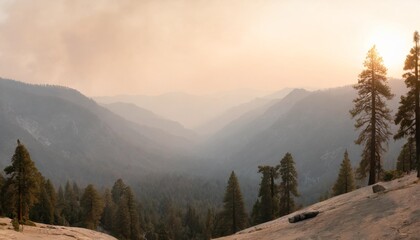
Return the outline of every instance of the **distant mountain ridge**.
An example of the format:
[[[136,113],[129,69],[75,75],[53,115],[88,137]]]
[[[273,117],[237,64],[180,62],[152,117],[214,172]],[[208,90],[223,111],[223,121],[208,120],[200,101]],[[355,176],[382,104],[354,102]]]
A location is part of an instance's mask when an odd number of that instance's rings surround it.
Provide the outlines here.
[[[18,137],[27,146],[40,171],[56,182],[63,182],[70,179],[76,180],[81,183],[111,184],[116,178],[124,177],[130,179],[137,178],[146,173],[159,172],[170,169],[175,172],[178,168],[177,160],[186,161],[191,142],[184,138],[172,135],[161,130],[138,125],[122,118],[97,104],[92,100],[72,89],[54,86],[31,85],[11,80],[0,79],[0,165],[4,167],[9,163]]]
[[[115,102],[117,103],[103,104],[103,106],[127,120],[131,121],[140,125],[163,130],[164,131],[176,136],[183,137],[187,139],[193,139],[197,138],[197,134],[193,131],[185,128],[179,123],[165,118],[157,115],[150,111],[137,106],[137,105],[131,103]]]
[[[109,96],[93,98],[100,103],[106,104],[118,102],[132,103],[140,107],[148,110],[160,116],[180,123],[185,127],[189,129],[195,129],[211,119],[213,119],[221,114],[230,108],[249,101],[259,96],[264,96],[265,94],[253,91],[237,91],[217,94],[197,95],[190,94],[179,92],[168,93],[156,96],[136,95],[124,95],[109,97]]]
[[[233,107],[227,110],[220,115],[196,128],[194,130],[201,134],[208,135],[212,135],[219,131],[237,119],[246,114],[250,115],[250,112],[255,112],[253,113],[264,111],[276,102],[280,100],[294,90],[290,88],[286,88],[266,96],[256,98],[250,101]]]
[[[303,90],[295,90],[265,111],[250,117],[246,115],[239,118],[218,132],[202,145],[200,154],[223,164],[224,168],[235,170],[240,179],[248,179],[249,183],[253,184],[252,193],[256,196],[260,176],[257,172],[258,165],[277,165],[286,152],[291,152],[294,158],[299,176],[299,190],[302,196],[301,201],[305,203],[310,203],[317,200],[320,194],[330,189],[338,173],[338,169],[342,159],[344,151],[348,150],[353,167],[357,167],[360,159],[361,147],[353,143],[359,133],[354,129],[354,123],[348,111],[354,106],[352,102],[356,95],[356,91],[350,86],[311,92]],[[395,163],[403,141],[395,141],[390,138],[389,143],[389,151],[383,157],[385,167],[393,167]],[[395,114],[401,94],[406,92],[403,80],[390,80],[391,91],[396,95],[388,104]],[[395,133],[396,127],[391,122],[391,127]]]
[[[221,129],[203,144],[203,154],[211,158],[219,158],[226,159],[230,155],[241,150],[253,137],[269,127],[280,117],[288,111],[297,102],[311,93],[303,89],[294,89],[282,99],[273,100],[268,104],[259,108],[254,109],[244,114]]]

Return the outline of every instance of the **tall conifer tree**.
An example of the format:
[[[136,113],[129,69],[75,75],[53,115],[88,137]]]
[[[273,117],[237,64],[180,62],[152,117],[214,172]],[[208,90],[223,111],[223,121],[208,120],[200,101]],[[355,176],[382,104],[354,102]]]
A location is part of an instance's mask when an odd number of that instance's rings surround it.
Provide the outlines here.
[[[408,173],[412,170],[417,168],[415,164],[416,160],[415,142],[413,138],[409,137],[406,143],[403,145],[399,155],[397,159],[397,170],[407,173]]]
[[[348,157],[348,154],[347,149],[344,154],[344,157],[342,162],[337,180],[333,188],[333,192],[334,196],[335,196],[349,192],[354,190],[355,188],[354,177],[352,168],[351,163]]]
[[[185,233],[184,234],[187,239],[201,239],[205,237],[201,235],[203,231],[201,224],[200,223],[200,218],[196,211],[192,206],[188,204],[187,206],[187,210],[185,214],[183,224],[185,229]]]
[[[63,210],[63,215],[70,225],[73,225],[78,223],[81,221],[80,216],[81,209],[80,208],[80,202],[77,194],[74,190],[74,183],[73,185],[68,181],[67,180],[64,191],[64,196],[65,202]]]
[[[238,180],[233,170],[229,179],[224,198],[224,205],[222,215],[222,225],[224,229],[222,235],[227,235],[235,233],[240,230],[244,229],[247,225],[247,215],[245,211],[245,208]]]
[[[81,198],[81,205],[83,217],[83,222],[85,227],[91,229],[96,229],[98,225],[103,211],[104,205],[102,200],[100,196],[94,187],[94,186],[90,184],[86,188]]]
[[[386,74],[387,70],[383,64],[382,57],[379,56],[375,46],[373,46],[368,52],[364,65],[365,69],[359,74],[358,84],[353,87],[358,91],[358,95],[354,102],[354,107],[350,112],[353,118],[357,117],[355,125],[356,129],[362,129],[358,138],[355,143],[364,146],[362,157],[358,170],[359,177],[364,178],[369,171],[369,176],[368,185],[376,183],[382,170],[381,161],[381,156],[385,149],[384,144],[386,144],[391,134],[389,128],[389,123],[391,119],[390,111],[386,105],[386,100],[390,100],[393,96],[387,83]]]
[[[61,185],[60,185],[57,192],[57,199],[56,212],[55,223],[61,225],[69,225],[68,221],[64,213],[64,210],[66,206],[66,203],[64,195],[64,191]]]
[[[212,238],[214,229],[214,217],[215,219],[214,212],[210,209],[208,209],[205,222],[204,237],[205,240],[209,240]]]
[[[35,220],[35,221],[49,224],[53,224],[54,222],[56,203],[56,195],[55,190],[53,186],[49,180],[42,179],[42,183],[40,187],[39,201],[35,204],[30,213],[31,219]]]
[[[112,200],[116,206],[114,224],[112,232],[116,236],[121,239],[141,239],[140,223],[139,214],[134,196],[132,192],[130,187],[125,184],[122,179],[118,179],[114,184],[111,193],[112,198],[107,201]]]
[[[111,192],[109,189],[105,189],[104,196],[103,194],[104,204],[104,209],[101,220],[102,225],[106,230],[111,231],[113,230],[116,214],[116,205],[113,200],[112,197]]]
[[[420,53],[420,47],[419,43],[420,39],[419,33],[416,31],[413,38],[414,44],[413,48],[410,51],[406,58],[404,68],[407,72],[403,74],[406,86],[409,90],[405,96],[401,96],[400,105],[395,119],[395,123],[400,126],[399,130],[393,138],[398,139],[408,136],[414,137],[416,149],[417,177],[420,177],[420,117],[419,94],[420,90],[419,75],[419,67],[420,63],[419,59]]]
[[[7,180],[8,181],[9,193],[8,197],[12,200],[14,206],[10,206],[14,211],[14,213],[20,223],[25,223],[29,218],[29,212],[32,207],[38,200],[40,189],[41,175],[36,168],[34,163],[31,159],[30,155],[25,146],[17,139],[17,146],[14,154],[12,158],[12,165],[5,168],[4,172],[9,176]]]
[[[1,173],[0,174],[0,216],[4,216],[5,214],[4,208],[5,198],[5,179]]]
[[[275,182],[279,175],[279,171],[280,165],[276,166],[259,166],[259,171],[262,175],[259,192],[259,199],[255,206],[255,211],[259,211],[253,213],[254,217],[254,223],[260,223],[269,221],[273,219],[278,216],[279,210],[279,200],[278,193],[279,195],[278,186]]]
[[[282,160],[280,162],[280,176],[282,181],[280,185],[280,211],[281,215],[286,215],[290,213],[294,210],[295,206],[294,198],[299,196],[297,189],[298,184],[297,181],[297,173],[294,164],[295,164],[292,156],[290,153],[286,153]]]
[[[128,186],[127,186],[124,193],[125,200],[127,203],[129,213],[130,235],[130,239],[139,239],[141,238],[140,225],[139,212],[138,214],[137,204],[133,194],[130,187]]]

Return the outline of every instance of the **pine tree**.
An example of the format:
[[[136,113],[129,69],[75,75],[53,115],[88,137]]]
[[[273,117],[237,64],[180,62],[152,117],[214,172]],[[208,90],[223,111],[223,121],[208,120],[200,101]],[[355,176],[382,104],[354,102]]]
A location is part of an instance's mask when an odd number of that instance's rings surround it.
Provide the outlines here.
[[[286,153],[282,160],[280,162],[280,169],[279,169],[282,182],[281,181],[280,188],[280,215],[286,215],[294,211],[295,207],[294,198],[299,196],[297,189],[298,184],[297,181],[297,173],[294,164],[295,164],[292,156],[290,153]]]
[[[41,174],[39,173],[26,148],[18,139],[17,141],[18,145],[12,158],[12,165],[5,168],[4,172],[9,176],[7,180],[8,182],[9,192],[8,198],[13,200],[13,206],[10,206],[14,213],[20,223],[25,223],[29,218],[29,212],[32,207],[38,200],[40,189]]]
[[[202,233],[202,227],[200,223],[200,219],[196,211],[192,206],[188,204],[187,206],[187,210],[185,214],[183,223],[185,231],[184,237],[187,239],[201,239],[203,238]]]
[[[105,229],[109,231],[113,231],[113,224],[115,220],[116,214],[116,205],[113,200],[112,197],[111,192],[109,189],[105,189],[103,197],[104,201],[104,209],[101,220],[102,225]]]
[[[238,180],[233,170],[229,179],[224,198],[224,205],[222,213],[222,225],[224,228],[222,234],[227,235],[235,233],[240,230],[244,229],[247,225],[247,215],[245,211],[245,208]]]
[[[115,183],[111,191],[112,200],[116,205],[115,219],[113,229],[112,231],[114,236],[116,236],[120,239],[141,239],[140,222],[139,213],[137,207],[137,203],[132,192],[130,187],[125,184],[122,179],[118,179]]]
[[[358,83],[354,87],[358,92],[358,97],[353,101],[355,105],[350,112],[353,118],[357,117],[355,125],[356,129],[362,129],[358,138],[355,143],[364,146],[362,157],[358,170],[358,176],[364,179],[369,171],[369,176],[368,185],[376,183],[382,170],[381,161],[381,156],[385,149],[384,144],[386,144],[391,134],[388,125],[391,120],[390,111],[387,107],[385,100],[390,100],[393,96],[387,83],[386,73],[387,69],[384,67],[382,58],[378,55],[375,45],[368,52],[364,65],[365,69],[359,75]]]
[[[79,223],[81,221],[80,216],[81,213],[80,202],[78,199],[78,197],[74,191],[74,187],[72,185],[69,181],[67,181],[65,186],[64,195],[65,203],[63,211],[63,215],[68,222],[72,226]]]
[[[118,179],[114,184],[111,191],[112,196],[113,200],[115,203],[119,203],[120,198],[124,195],[124,192],[127,186],[125,184],[122,179]]]
[[[397,162],[397,170],[408,173],[416,168],[415,164],[416,158],[414,139],[410,137],[407,141],[403,146],[398,157]]]
[[[210,209],[208,209],[206,217],[204,233],[204,239],[206,240],[210,240],[212,238],[214,230],[214,217],[215,219],[214,212]]]
[[[130,234],[130,239],[134,240],[137,239],[141,239],[140,223],[138,210],[136,201],[130,187],[127,186],[124,193],[125,201],[127,201],[127,203],[129,214]]]
[[[253,226],[263,222],[261,218],[261,204],[259,198],[258,198],[254,204],[252,208],[251,215],[251,223],[250,221],[251,226]]]
[[[5,201],[4,197],[5,199],[5,179],[1,173],[0,174],[0,216],[5,216],[4,205]]]
[[[351,163],[348,157],[348,154],[347,149],[344,154],[344,157],[342,162],[337,180],[334,186],[333,187],[333,192],[334,196],[335,196],[353,191],[355,188],[355,186],[353,174]]]
[[[279,210],[279,206],[278,187],[275,182],[279,175],[279,170],[280,166],[259,166],[259,173],[262,173],[262,177],[260,185],[259,196],[258,213],[255,212],[254,214],[257,218],[255,223],[260,223],[269,221],[273,219],[278,216]]]
[[[74,195],[74,198],[76,202],[80,202],[81,194],[80,189],[77,184],[76,182],[73,182],[72,190]]]
[[[86,188],[81,198],[81,204],[84,227],[95,230],[97,227],[103,211],[104,205],[103,207],[103,202],[100,196],[92,184],[89,184]]]
[[[42,177],[42,183],[40,189],[39,201],[35,204],[30,213],[31,220],[32,219],[36,221],[49,224],[53,224],[54,222],[55,211],[56,205],[56,195],[55,190],[53,186],[50,181],[51,180],[46,180]]]
[[[397,133],[394,137],[394,139],[400,139],[407,136],[414,137],[416,149],[417,177],[420,178],[420,113],[419,94],[420,90],[419,81],[419,67],[420,63],[419,59],[420,53],[420,47],[419,43],[420,37],[418,32],[416,31],[413,38],[414,46],[410,51],[406,58],[404,68],[407,72],[403,74],[406,85],[409,90],[405,96],[401,96],[400,103],[395,119],[395,124],[400,125],[400,127]]]
[[[69,224],[64,214],[64,210],[66,207],[66,203],[64,195],[64,191],[61,185],[60,185],[58,190],[57,193],[57,201],[55,219],[55,223],[59,225],[61,225],[68,226]]]
[[[125,198],[125,196],[122,196],[119,200],[117,204],[117,208],[115,221],[114,230],[114,235],[120,239],[130,239],[131,227],[130,220],[130,216],[128,204]]]
[[[160,221],[164,224],[161,228],[162,234],[164,238],[171,239],[183,239],[182,218],[182,214],[179,208],[175,206],[172,200],[170,199],[167,199],[163,200],[161,210],[162,208],[162,218]]]
[[[50,203],[52,207],[52,209],[49,209],[50,219],[50,224],[53,224],[55,220],[55,211],[57,203],[57,194],[53,185],[49,179],[48,178],[45,184],[45,188],[47,195],[49,198]]]

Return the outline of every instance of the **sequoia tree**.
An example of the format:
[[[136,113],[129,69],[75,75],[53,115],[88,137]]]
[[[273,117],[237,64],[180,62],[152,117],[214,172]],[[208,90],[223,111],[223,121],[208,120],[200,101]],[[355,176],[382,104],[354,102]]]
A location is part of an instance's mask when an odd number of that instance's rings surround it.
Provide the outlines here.
[[[286,154],[280,162],[280,170],[279,170],[282,181],[280,185],[280,211],[281,215],[285,215],[291,213],[295,207],[294,198],[299,196],[297,189],[298,182],[297,184],[297,173],[294,164],[295,164],[292,156],[290,153],[286,153]]]
[[[349,192],[354,190],[355,188],[353,173],[351,163],[348,157],[348,154],[347,149],[344,154],[344,157],[342,162],[337,180],[333,188],[333,195],[335,196]]]
[[[20,223],[25,223],[29,218],[29,212],[31,208],[38,200],[39,193],[40,189],[41,175],[36,168],[34,163],[31,159],[30,155],[25,146],[17,139],[17,146],[14,154],[12,158],[12,164],[4,169],[5,172],[8,176],[7,182],[9,190],[8,198],[12,204],[11,208],[13,213]]]
[[[355,125],[355,129],[361,129],[360,134],[355,143],[364,146],[359,167],[357,171],[360,178],[364,178],[369,171],[369,176],[368,185],[376,183],[382,170],[381,161],[381,155],[385,150],[385,146],[391,134],[389,128],[389,123],[391,120],[390,110],[386,105],[386,100],[390,100],[393,96],[388,85],[386,76],[387,70],[383,63],[383,59],[379,55],[374,45],[368,52],[364,65],[365,69],[359,75],[358,83],[353,87],[358,91],[358,95],[354,101],[354,107],[350,112],[353,118],[357,117]]]
[[[415,141],[416,149],[417,177],[420,177],[420,119],[419,96],[420,89],[419,82],[419,63],[420,48],[419,43],[420,37],[418,32],[416,31],[413,38],[414,44],[406,58],[404,68],[407,72],[403,74],[407,88],[409,89],[406,95],[401,97],[400,104],[395,120],[395,124],[400,125],[400,127],[397,133],[393,138],[398,139],[408,136],[409,137],[414,137]]]

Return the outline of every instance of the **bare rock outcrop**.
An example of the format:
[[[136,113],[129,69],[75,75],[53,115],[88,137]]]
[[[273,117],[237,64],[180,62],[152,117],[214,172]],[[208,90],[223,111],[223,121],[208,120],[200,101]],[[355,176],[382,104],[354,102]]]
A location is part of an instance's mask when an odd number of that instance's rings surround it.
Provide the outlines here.
[[[376,184],[372,186],[372,189],[374,193],[384,192],[386,189],[385,187],[379,184]]]

